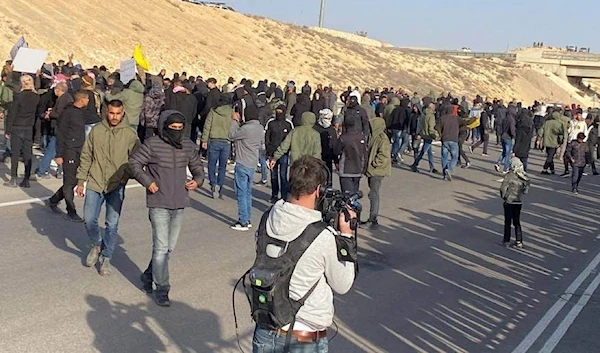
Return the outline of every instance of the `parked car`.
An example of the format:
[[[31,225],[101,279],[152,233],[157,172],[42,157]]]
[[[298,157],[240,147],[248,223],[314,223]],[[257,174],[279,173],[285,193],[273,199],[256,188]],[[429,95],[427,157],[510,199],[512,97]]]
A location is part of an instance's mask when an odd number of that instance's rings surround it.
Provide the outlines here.
[[[471,48],[467,47],[462,47],[461,50],[462,52],[466,52],[468,53],[472,52]]]
[[[579,50],[579,52],[585,53],[589,53],[590,52],[590,48],[584,47],[580,47]]]
[[[232,7],[229,6],[225,3],[215,2],[211,2],[199,0],[183,0],[183,1],[202,6],[204,6],[222,9],[226,10],[235,11]]]
[[[568,46],[567,45],[566,50],[571,52],[575,52],[577,51],[577,47],[575,46]]]

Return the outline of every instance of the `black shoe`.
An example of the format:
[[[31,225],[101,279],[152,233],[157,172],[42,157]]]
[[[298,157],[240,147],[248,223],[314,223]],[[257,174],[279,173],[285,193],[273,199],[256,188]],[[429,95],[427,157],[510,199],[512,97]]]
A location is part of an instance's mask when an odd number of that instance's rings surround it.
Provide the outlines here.
[[[169,307],[170,305],[170,301],[168,296],[168,292],[163,290],[156,290],[158,291],[154,291],[155,295],[155,300],[157,304],[158,305],[164,307]]]
[[[218,197],[221,201],[222,200],[224,199],[223,186],[220,186],[218,192]]]
[[[69,214],[65,215],[65,219],[66,219],[72,222],[77,223],[83,223],[84,221],[81,217],[76,214],[78,213],[67,213]]]
[[[370,226],[370,230],[377,230],[379,228],[379,224],[377,220],[372,220]]]
[[[600,173],[596,172],[593,172],[594,177],[595,176],[600,175]]]
[[[434,168],[435,169],[430,170],[430,173],[434,174],[438,174],[440,172],[438,170]]]
[[[53,213],[57,214],[61,214],[63,212],[58,208],[58,204],[54,203],[49,199],[45,201],[45,204]]]
[[[279,198],[275,196],[274,196],[270,198],[269,202],[272,204],[274,204],[279,201]]]
[[[16,178],[11,178],[9,181],[4,183],[3,185],[9,187],[13,188],[17,188],[18,187]]]
[[[550,175],[551,173],[545,170],[544,170],[540,173],[543,175]]]
[[[412,172],[418,173],[419,171],[417,167],[418,166],[412,165],[411,164],[411,168]]]
[[[24,188],[30,188],[29,178],[26,178],[22,180],[22,181],[19,185],[19,187]]]
[[[566,171],[559,176],[565,178],[569,176],[571,174],[567,171]]]
[[[153,281],[147,277],[145,273],[143,273],[140,275],[140,279],[142,283],[142,290],[148,294],[152,294],[153,292]]]
[[[360,225],[367,225],[371,223],[371,220],[370,219],[366,221],[362,221],[361,220]]]

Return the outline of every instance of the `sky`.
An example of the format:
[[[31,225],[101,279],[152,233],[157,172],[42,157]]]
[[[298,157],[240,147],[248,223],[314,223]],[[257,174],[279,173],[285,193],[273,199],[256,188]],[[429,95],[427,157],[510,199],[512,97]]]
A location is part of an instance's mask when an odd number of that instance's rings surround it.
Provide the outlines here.
[[[583,15],[578,17],[576,13],[595,14],[600,13],[600,0],[415,0],[326,0],[325,27],[347,32],[366,31],[369,37],[401,47],[414,47],[453,50],[469,47],[474,51],[486,51],[501,52],[520,47],[532,46],[534,42],[542,42],[546,45],[561,47],[572,45],[580,47],[591,47],[594,52],[600,51],[600,38],[597,34],[595,21]],[[320,0],[221,0],[239,12],[263,16],[295,25],[318,26]],[[567,15],[572,16],[570,22]]]

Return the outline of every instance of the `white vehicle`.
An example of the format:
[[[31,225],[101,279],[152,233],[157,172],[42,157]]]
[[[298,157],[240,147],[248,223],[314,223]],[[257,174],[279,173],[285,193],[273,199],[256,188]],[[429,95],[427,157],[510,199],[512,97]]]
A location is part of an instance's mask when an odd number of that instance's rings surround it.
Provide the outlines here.
[[[472,52],[471,48],[467,47],[462,47],[461,50],[463,52],[469,53]]]

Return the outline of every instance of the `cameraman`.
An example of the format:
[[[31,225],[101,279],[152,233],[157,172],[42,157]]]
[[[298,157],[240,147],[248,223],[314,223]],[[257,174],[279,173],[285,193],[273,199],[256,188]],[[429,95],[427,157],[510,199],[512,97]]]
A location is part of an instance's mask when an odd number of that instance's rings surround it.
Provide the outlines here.
[[[349,224],[342,213],[339,222],[340,233],[329,227],[320,233],[297,262],[290,281],[290,299],[299,300],[306,295],[314,285],[314,290],[297,313],[290,345],[290,352],[328,352],[327,328],[332,324],[334,314],[333,293],[345,294],[351,289],[355,276],[355,264],[351,262],[339,261],[336,239],[338,233],[346,237],[354,237]],[[288,243],[299,237],[308,225],[320,221],[323,216],[315,208],[320,196],[320,187],[327,184],[328,173],[324,162],[312,156],[303,156],[293,163],[290,170],[289,191],[289,202],[280,199],[271,210],[266,223],[266,232],[268,236]],[[283,352],[290,324],[279,330],[268,330],[257,325],[253,341],[253,352]],[[273,248],[267,248],[267,255],[276,259],[286,251],[273,245]],[[350,210],[351,219],[357,215]]]

